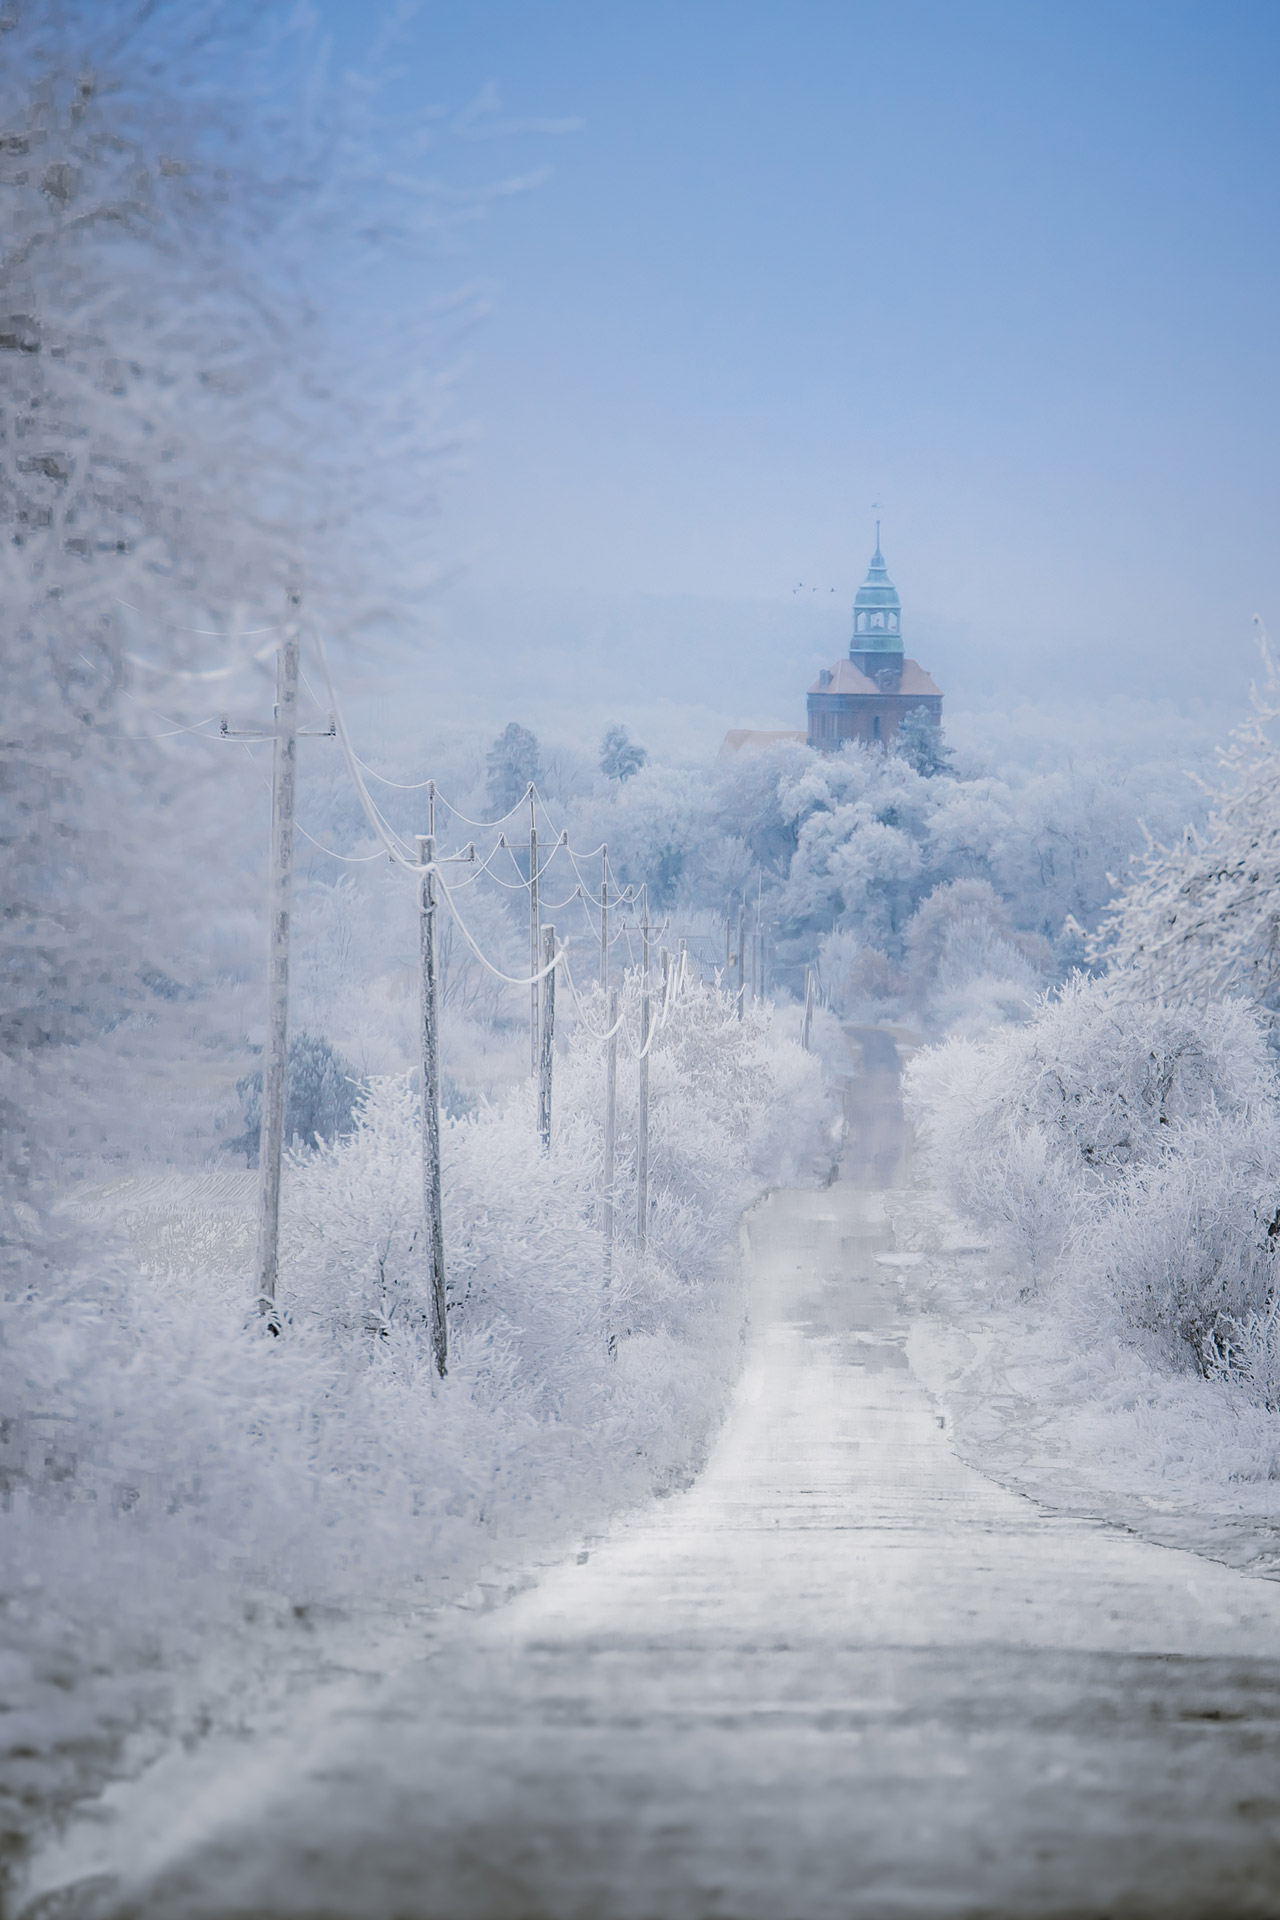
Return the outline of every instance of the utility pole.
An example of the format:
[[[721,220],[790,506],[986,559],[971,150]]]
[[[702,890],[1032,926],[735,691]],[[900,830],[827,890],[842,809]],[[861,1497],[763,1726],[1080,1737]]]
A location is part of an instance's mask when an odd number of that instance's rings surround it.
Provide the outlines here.
[[[608,933],[608,860],[606,843],[601,850],[601,941],[600,964],[600,984],[603,991],[608,989],[609,940]]]
[[[288,612],[277,655],[277,690],[272,729],[233,729],[224,714],[219,735],[226,739],[271,739],[273,743],[268,954],[268,1029],[259,1142],[260,1177],[256,1253],[256,1303],[273,1335],[283,1327],[277,1307],[280,1190],[288,1087],[288,987],[297,746],[300,731],[297,724],[301,598],[300,585],[291,580],[287,593]],[[334,738],[337,730],[332,717],[326,729],[301,731]]]
[[[299,665],[298,590],[290,588],[291,615],[277,655],[277,692],[274,721],[270,863],[270,917],[268,941],[268,1051],[264,1071],[259,1155],[260,1187],[257,1245],[258,1306],[274,1332],[280,1330],[276,1300],[278,1269],[279,1215],[288,1072],[288,988],[297,747],[297,698]]]
[[[737,966],[737,985],[736,994],[738,1019],[742,1021],[744,1014],[745,972],[746,909],[744,900],[740,906],[738,922]]]
[[[543,951],[542,966],[547,969],[542,984],[541,1052],[539,1065],[538,1124],[543,1151],[550,1153],[552,1116],[552,1080],[554,1053],[556,957],[556,933],[553,924],[543,927]]]
[[[420,960],[422,1100],[421,1119],[423,1203],[427,1263],[429,1337],[434,1364],[441,1379],[447,1374],[447,1304],[443,1238],[439,1103],[439,1017],[436,943],[435,836],[418,836],[419,861],[423,869],[420,887]],[[435,807],[428,808],[433,822]]]
[[[530,1073],[535,1079],[539,1071],[539,1015],[540,999],[538,982],[540,937],[539,923],[536,810],[535,791],[531,782],[528,792],[530,812],[529,845],[530,971]]]
[[[649,962],[649,927],[647,885],[643,889],[641,1029],[640,1040],[637,1150],[637,1213],[636,1242],[638,1254],[643,1254],[647,1245],[649,1160],[649,1044],[651,1030],[651,1014]]]
[[[814,977],[810,965],[805,966],[804,1005],[802,1032],[802,1048],[807,1052],[811,1050],[811,1030],[814,1005]]]
[[[619,991],[613,988],[608,995],[608,1035],[606,1052],[602,1223],[604,1240],[604,1271],[606,1289],[611,1285],[615,1231],[615,1184],[616,1128]]]

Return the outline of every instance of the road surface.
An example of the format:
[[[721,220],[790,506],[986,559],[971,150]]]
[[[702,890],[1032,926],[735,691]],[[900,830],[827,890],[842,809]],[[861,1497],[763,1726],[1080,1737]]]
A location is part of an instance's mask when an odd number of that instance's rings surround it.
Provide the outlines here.
[[[29,1912],[67,1917],[326,1916],[352,1920],[850,1920],[854,1916],[1280,1916],[1280,1587],[1086,1522],[1047,1517],[956,1459],[940,1412],[904,1360],[908,1280],[876,1260],[890,1244],[875,1183],[901,1173],[902,1148],[892,1041],[869,1043],[844,1180],[824,1192],[778,1192],[749,1219],[753,1330],[741,1391],[708,1468],[689,1492],[628,1520],[509,1606],[460,1625],[373,1690],[300,1718],[290,1732],[214,1770],[161,1770],[117,1795],[110,1817],[81,1826],[37,1863]]]

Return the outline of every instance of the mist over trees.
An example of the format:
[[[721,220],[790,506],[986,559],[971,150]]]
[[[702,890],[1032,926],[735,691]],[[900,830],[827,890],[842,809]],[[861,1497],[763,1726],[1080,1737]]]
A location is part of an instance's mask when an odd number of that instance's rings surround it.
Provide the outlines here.
[[[961,751],[909,714],[894,746],[820,755],[795,742],[695,765],[663,764],[618,723],[559,738],[503,715],[425,743],[394,716],[363,764],[323,737],[300,751],[280,1340],[267,1341],[249,1301],[252,1190],[261,1115],[269,748],[274,676],[285,591],[295,586],[347,684],[427,671],[418,621],[440,564],[424,534],[455,448],[449,359],[479,305],[448,253],[463,226],[519,181],[450,185],[446,155],[503,129],[493,102],[398,117],[395,18],[360,72],[334,73],[308,15],[219,0],[21,5],[0,21],[0,865],[0,1133],[0,1529],[22,1590],[0,1587],[21,1685],[74,1694],[65,1748],[41,1752],[41,1796],[116,1741],[162,1668],[261,1608],[292,1630],[312,1606],[434,1603],[696,1473],[740,1368],[747,1308],[733,1249],[741,1212],[770,1186],[830,1180],[841,1141],[831,1079],[849,1070],[840,1024],[907,1030],[921,1046],[907,1083],[930,1180],[992,1250],[989,1299],[1045,1309],[1063,1352],[1108,1342],[1268,1418],[1280,1404],[1280,1113],[1274,1038],[1280,1002],[1280,705],[1272,682],[1210,792],[1190,787],[1153,726],[1118,752],[1040,752],[1054,716],[1015,751]],[[436,928],[450,1370],[436,1375],[424,1345],[422,875],[403,871],[438,780],[437,836],[462,908]],[[547,1145],[530,1075],[530,879],[522,801],[538,786],[542,907],[563,963]],[[303,718],[322,733],[332,692],[305,655]],[[818,986],[825,1066],[799,1013],[807,977]]]

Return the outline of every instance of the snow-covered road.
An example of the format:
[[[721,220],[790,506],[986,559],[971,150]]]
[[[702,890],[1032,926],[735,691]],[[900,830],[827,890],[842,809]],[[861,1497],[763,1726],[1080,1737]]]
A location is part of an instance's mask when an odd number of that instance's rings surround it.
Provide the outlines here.
[[[111,1817],[82,1824],[35,1863],[33,1911],[65,1916],[343,1916],[345,1920],[714,1920],[841,1920],[854,1915],[1280,1915],[1280,1586],[1083,1522],[1047,1517],[956,1460],[940,1412],[904,1360],[906,1275],[876,1262],[889,1243],[873,1181],[892,1170],[892,1048],[872,1060],[846,1180],[826,1191],[778,1193],[749,1220],[754,1328],[740,1395],[708,1468],[690,1491],[628,1521],[504,1609],[464,1621],[382,1682],[301,1717],[289,1733],[212,1770],[164,1769],[112,1796]]]

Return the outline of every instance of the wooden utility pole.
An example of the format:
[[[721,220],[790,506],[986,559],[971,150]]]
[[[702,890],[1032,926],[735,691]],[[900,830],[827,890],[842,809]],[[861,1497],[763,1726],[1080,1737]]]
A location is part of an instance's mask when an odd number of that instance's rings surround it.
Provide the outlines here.
[[[288,1087],[288,985],[297,739],[309,735],[336,738],[334,717],[324,729],[299,729],[297,722],[301,596],[300,587],[292,581],[287,592],[288,611],[277,657],[277,697],[271,730],[232,728],[226,714],[221,718],[220,737],[235,740],[273,740],[268,957],[268,1039],[264,1066],[259,1143],[260,1182],[255,1266],[257,1306],[273,1334],[282,1331],[277,1300],[280,1193]]]
[[[530,812],[529,844],[530,974],[530,1075],[536,1079],[539,1071],[539,1048],[540,1000],[538,979],[540,939],[538,893],[538,854],[535,793],[531,783],[528,793]]]
[[[556,959],[556,933],[553,924],[543,927],[543,949],[542,966],[547,969],[542,982],[541,1043],[538,1098],[538,1125],[543,1150],[550,1153],[552,1118],[552,1083],[554,1052]]]
[[[600,984],[602,989],[607,990],[608,986],[609,947],[608,924],[608,862],[606,845],[602,846],[601,855],[602,868],[601,877],[601,941],[600,964]]]
[[[260,1173],[257,1248],[257,1303],[273,1332],[281,1330],[277,1304],[280,1191],[288,1080],[288,987],[297,748],[297,710],[300,591],[293,585],[289,591],[290,614],[277,655],[277,690],[273,735],[268,962],[268,1022],[267,1055],[264,1068],[259,1153]]]
[[[619,994],[617,989],[611,989],[608,998],[608,1035],[606,1051],[602,1219],[604,1243],[604,1271],[606,1288],[611,1285],[615,1231],[615,1185],[616,1129]]]
[[[643,959],[641,1007],[637,1147],[637,1214],[636,1237],[637,1253],[644,1254],[647,1244],[649,1160],[649,1043],[651,1031],[651,1014],[649,956],[649,934],[647,885],[643,891],[642,955]]]
[[[435,835],[418,836],[419,861],[424,869],[420,884],[420,983],[422,1096],[421,1119],[423,1205],[427,1277],[429,1338],[434,1363],[441,1379],[447,1373],[447,1302],[443,1236],[439,1101],[439,1009],[436,940]]]

